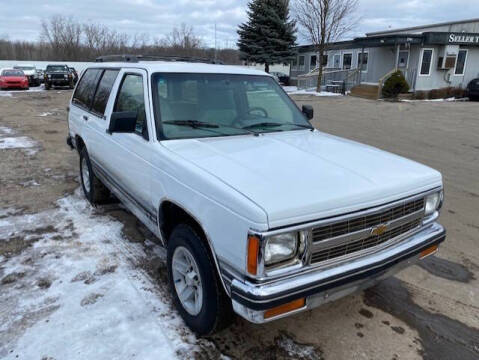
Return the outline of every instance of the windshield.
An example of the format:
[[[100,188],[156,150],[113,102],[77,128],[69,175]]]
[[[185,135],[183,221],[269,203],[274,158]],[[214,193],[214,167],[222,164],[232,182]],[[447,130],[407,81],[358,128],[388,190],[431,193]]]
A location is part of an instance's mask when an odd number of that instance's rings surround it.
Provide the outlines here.
[[[266,132],[298,130],[311,127],[303,115],[292,101],[272,78],[265,76],[235,75],[229,74],[162,74],[158,73],[153,75],[153,87],[155,111],[155,117],[159,123],[159,138],[164,139],[179,139],[249,134],[253,133],[257,134]]]
[[[67,66],[63,65],[48,65],[46,69],[47,72],[68,72],[69,70],[69,68]]]
[[[23,71],[19,70],[4,70],[1,75],[3,76],[10,77],[19,77],[24,76],[24,75]]]
[[[14,69],[23,70],[34,70],[35,68],[31,66],[14,66]]]

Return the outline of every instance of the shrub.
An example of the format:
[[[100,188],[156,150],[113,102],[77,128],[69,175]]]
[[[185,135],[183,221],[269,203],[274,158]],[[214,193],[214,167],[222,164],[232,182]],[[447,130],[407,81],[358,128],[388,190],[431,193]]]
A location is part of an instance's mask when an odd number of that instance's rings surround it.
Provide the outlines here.
[[[405,93],[409,91],[409,86],[402,72],[398,70],[391,75],[385,82],[382,89],[382,93],[383,97],[388,98],[395,98],[401,93]]]

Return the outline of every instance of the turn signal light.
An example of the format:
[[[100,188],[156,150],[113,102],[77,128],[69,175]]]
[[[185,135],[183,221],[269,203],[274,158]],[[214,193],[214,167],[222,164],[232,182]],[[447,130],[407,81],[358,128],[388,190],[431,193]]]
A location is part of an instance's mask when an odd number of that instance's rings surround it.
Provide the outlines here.
[[[420,259],[422,259],[437,252],[438,248],[438,245],[434,245],[424,250],[420,253]]]
[[[265,319],[271,318],[276,316],[296,310],[304,307],[305,305],[305,298],[301,298],[293,301],[265,311],[264,316]]]
[[[259,254],[260,240],[257,236],[251,234],[248,238],[248,248],[247,269],[248,273],[252,275],[257,275],[258,255]]]

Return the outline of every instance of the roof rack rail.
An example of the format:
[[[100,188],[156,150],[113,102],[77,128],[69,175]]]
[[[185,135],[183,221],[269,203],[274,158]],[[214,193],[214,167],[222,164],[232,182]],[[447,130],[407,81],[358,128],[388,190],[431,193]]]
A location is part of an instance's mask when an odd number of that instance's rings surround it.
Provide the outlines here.
[[[97,57],[94,62],[129,62],[136,63],[142,61],[159,61],[182,62],[206,63],[209,64],[223,64],[223,62],[218,60],[211,59],[182,56],[145,55],[134,55],[125,54],[121,55],[109,55]]]

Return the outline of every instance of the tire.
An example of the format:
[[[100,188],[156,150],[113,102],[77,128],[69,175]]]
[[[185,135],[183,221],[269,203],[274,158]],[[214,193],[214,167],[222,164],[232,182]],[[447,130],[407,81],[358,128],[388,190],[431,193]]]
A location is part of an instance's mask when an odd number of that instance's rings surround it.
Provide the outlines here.
[[[86,147],[84,147],[80,154],[80,176],[82,188],[85,196],[90,203],[94,206],[106,203],[110,196],[110,192],[101,182],[94,174]]]
[[[233,319],[233,313],[231,301],[225,292],[219,280],[213,260],[203,240],[193,228],[193,227],[187,224],[180,224],[173,231],[169,239],[167,251],[167,259],[168,277],[171,291],[173,295],[176,308],[189,328],[199,335],[206,335],[214,333],[221,330],[230,325]],[[178,266],[174,267],[173,263],[175,259],[181,258],[181,256],[185,251],[191,255],[199,272],[199,277],[200,284],[196,283],[197,288],[201,288],[201,306],[195,307],[196,313],[191,313],[191,307],[189,311],[180,299],[177,291],[186,281],[187,276],[182,276],[178,271]],[[179,277],[185,279],[185,281],[179,280]],[[192,299],[196,299],[195,294]]]

